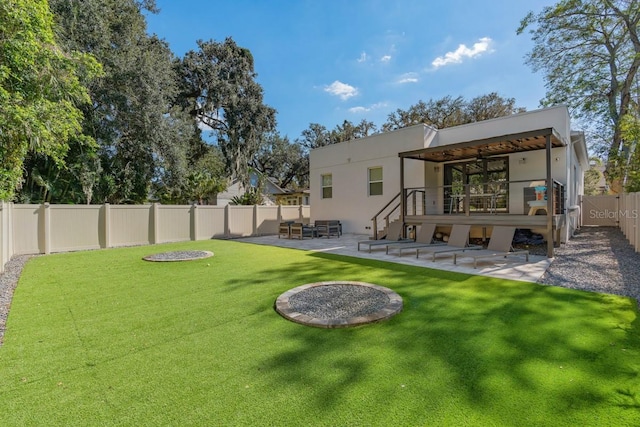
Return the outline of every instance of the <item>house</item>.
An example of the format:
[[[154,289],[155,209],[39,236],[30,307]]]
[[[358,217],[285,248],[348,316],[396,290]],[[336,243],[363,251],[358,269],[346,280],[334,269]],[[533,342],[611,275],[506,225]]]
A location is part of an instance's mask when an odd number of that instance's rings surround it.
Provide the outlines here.
[[[310,190],[290,190],[284,189],[279,193],[274,193],[275,201],[276,205],[309,205]]]
[[[506,225],[532,229],[548,236],[548,255],[553,257],[553,241],[566,241],[577,221],[570,220],[578,209],[579,197],[583,192],[584,172],[589,166],[584,133],[571,131],[568,109],[563,105],[439,130],[424,124],[314,149],[310,154],[311,219],[339,219],[346,233],[367,233],[373,238],[380,238],[391,221],[401,221],[409,227],[426,221],[448,226],[458,223],[472,224],[474,233],[483,235],[492,225]]]
[[[240,197],[245,194],[246,190],[241,181],[237,179],[234,179],[225,191],[217,194],[213,204],[219,206],[224,206],[231,204],[233,197]],[[284,193],[284,190],[278,186],[274,179],[267,178],[262,181],[262,201],[261,205],[273,206],[276,205],[276,195]],[[250,187],[254,188],[258,187],[261,178],[259,173],[255,172],[251,172],[250,177]]]

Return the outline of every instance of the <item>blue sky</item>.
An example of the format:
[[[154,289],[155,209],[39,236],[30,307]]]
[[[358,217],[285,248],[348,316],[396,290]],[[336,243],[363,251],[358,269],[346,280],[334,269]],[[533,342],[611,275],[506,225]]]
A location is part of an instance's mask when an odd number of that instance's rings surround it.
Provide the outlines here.
[[[258,81],[264,89],[265,103],[276,109],[279,133],[293,141],[312,123],[319,123],[331,130],[346,119],[354,123],[366,119],[380,126],[394,110],[407,108],[421,100],[426,101],[450,95],[468,99],[495,91],[502,96],[515,98],[517,105],[531,110],[537,108],[544,95],[543,76],[534,73],[524,62],[524,56],[533,47],[529,35],[515,35],[520,21],[530,10],[536,12],[556,2],[551,0],[450,0],[446,1],[408,0],[272,0],[268,1],[248,0],[156,0],[161,13],[148,16],[148,31],[166,40],[177,56],[196,48],[197,39],[222,41],[228,36],[253,53]]]

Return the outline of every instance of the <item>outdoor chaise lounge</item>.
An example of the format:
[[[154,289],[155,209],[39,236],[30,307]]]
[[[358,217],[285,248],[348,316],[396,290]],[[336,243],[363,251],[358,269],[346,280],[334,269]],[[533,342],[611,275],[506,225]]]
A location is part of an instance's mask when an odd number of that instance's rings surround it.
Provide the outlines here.
[[[422,223],[416,235],[416,241],[405,241],[388,244],[386,248],[386,253],[388,254],[390,249],[393,250],[397,250],[397,255],[401,256],[403,250],[415,251],[418,248],[445,245],[441,242],[433,243],[433,238],[436,228],[436,224],[428,223]]]
[[[358,246],[357,247],[359,252],[362,244],[367,246],[370,253],[373,246],[385,246],[396,243],[401,242],[413,242],[413,239],[402,239],[402,230],[403,224],[400,222],[394,222],[389,224],[386,237],[385,239],[377,240],[369,240],[361,241],[357,242]]]
[[[474,264],[474,268],[477,268],[477,260],[483,258],[505,257],[512,255],[526,255],[526,261],[529,262],[529,251],[525,250],[513,250],[512,243],[515,231],[515,227],[499,226],[494,226],[490,238],[487,249],[476,250],[468,253],[453,253],[453,261],[455,265],[458,258],[466,257],[473,258]]]
[[[472,249],[477,250],[482,249],[482,246],[476,245],[468,245],[470,225],[454,224],[448,241],[446,245],[438,245],[431,247],[426,247],[416,248],[416,257],[419,257],[420,253],[427,253],[432,254],[432,261],[435,262],[437,254],[445,253],[449,253],[468,250]]]

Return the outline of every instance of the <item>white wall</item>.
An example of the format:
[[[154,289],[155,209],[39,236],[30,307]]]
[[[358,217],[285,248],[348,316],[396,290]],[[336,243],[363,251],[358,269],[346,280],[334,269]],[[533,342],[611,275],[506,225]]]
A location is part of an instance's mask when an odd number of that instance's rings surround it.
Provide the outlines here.
[[[509,181],[516,181],[523,180],[526,182],[510,184],[509,193],[509,212],[513,214],[525,214],[523,201],[524,199],[524,188],[530,186],[530,181],[535,180],[546,180],[546,149],[513,154],[509,155]],[[566,159],[566,147],[556,147],[551,150],[552,175],[552,179],[556,180],[566,186],[567,180]]]
[[[310,161],[311,220],[340,219],[345,233],[370,233],[371,217],[396,195],[400,192],[400,163],[399,152],[423,148],[429,144],[436,133],[433,129],[424,125],[418,125],[396,131],[367,137],[311,150]],[[405,162],[405,187],[424,187],[424,162]],[[383,195],[368,196],[368,170],[372,167],[383,167]],[[333,196],[329,199],[322,199],[321,175],[332,173]]]

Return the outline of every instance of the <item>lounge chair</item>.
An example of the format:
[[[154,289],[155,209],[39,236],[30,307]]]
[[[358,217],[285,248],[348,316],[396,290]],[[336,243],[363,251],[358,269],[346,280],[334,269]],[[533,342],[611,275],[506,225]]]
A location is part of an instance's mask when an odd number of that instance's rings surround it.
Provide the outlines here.
[[[499,226],[494,226],[490,238],[487,249],[476,250],[469,253],[454,253],[454,257],[453,261],[455,265],[458,258],[468,257],[474,259],[474,268],[477,268],[477,260],[482,258],[505,257],[512,255],[526,255],[526,261],[529,262],[529,251],[525,250],[513,250],[512,243],[515,231],[515,227]]]
[[[476,250],[482,249],[482,246],[476,245],[468,245],[470,225],[455,224],[452,228],[451,234],[446,245],[439,245],[431,247],[426,247],[416,248],[416,257],[419,257],[420,253],[428,253],[432,254],[432,261],[435,262],[437,254],[455,252],[469,250],[471,249]]]
[[[370,253],[372,247],[383,246],[400,242],[413,242],[413,239],[402,239],[402,233],[403,223],[399,222],[394,222],[389,224],[386,237],[385,239],[377,240],[369,240],[356,242],[358,243],[358,251],[360,251],[361,245],[367,245]]]
[[[440,246],[445,244],[441,242],[433,243],[433,238],[436,228],[436,224],[422,223],[416,235],[416,241],[399,242],[387,245],[386,252],[388,254],[390,249],[399,251],[396,255],[401,256],[403,250],[407,250],[414,251],[418,248],[434,246]]]

